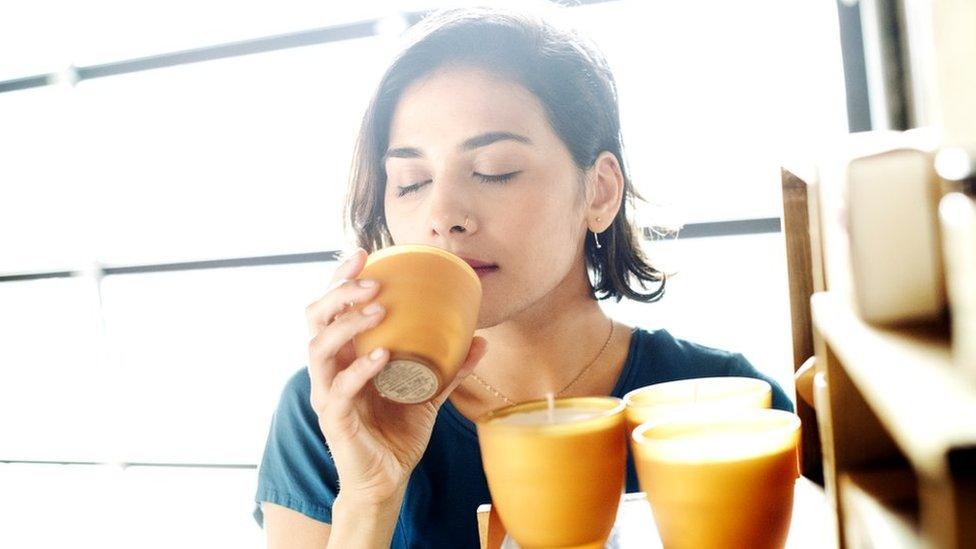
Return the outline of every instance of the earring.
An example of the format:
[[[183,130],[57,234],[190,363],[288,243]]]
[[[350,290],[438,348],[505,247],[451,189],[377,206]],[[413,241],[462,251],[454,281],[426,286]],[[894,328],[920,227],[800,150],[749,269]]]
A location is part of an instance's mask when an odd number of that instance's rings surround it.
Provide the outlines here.
[[[599,241],[597,232],[593,231],[595,246],[597,249],[601,249],[602,247]],[[601,221],[601,217],[597,217],[595,221],[600,222]]]

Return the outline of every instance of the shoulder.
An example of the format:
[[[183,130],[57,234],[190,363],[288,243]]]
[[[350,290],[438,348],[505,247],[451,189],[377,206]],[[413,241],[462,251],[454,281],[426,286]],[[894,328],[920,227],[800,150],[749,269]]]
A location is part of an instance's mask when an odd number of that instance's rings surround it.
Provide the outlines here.
[[[317,426],[318,420],[310,401],[310,380],[307,368],[303,367],[290,376],[282,389],[272,422],[275,429],[294,432],[301,431],[305,437],[322,438]]]
[[[730,365],[735,359],[736,353],[712,347],[675,337],[665,329],[647,331],[636,327],[633,334],[634,339],[631,350],[632,358],[638,362],[637,367],[642,370],[656,370],[659,377],[671,377],[675,379],[689,377],[701,377],[711,375],[729,375]]]
[[[634,332],[628,366],[629,372],[622,391],[631,390],[651,384],[690,378],[728,376],[740,376],[757,378],[769,382],[772,388],[773,408],[793,411],[793,405],[787,394],[775,380],[761,372],[741,353],[720,349],[674,337],[665,329],[647,331],[637,328]]]
[[[282,390],[280,399],[283,401],[295,402],[310,399],[310,379],[307,367],[303,367],[294,373],[289,377]]]

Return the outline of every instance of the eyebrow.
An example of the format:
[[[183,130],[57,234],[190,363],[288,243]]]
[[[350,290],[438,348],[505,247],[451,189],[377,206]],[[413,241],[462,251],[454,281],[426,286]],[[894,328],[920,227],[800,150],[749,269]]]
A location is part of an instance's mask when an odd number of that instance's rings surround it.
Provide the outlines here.
[[[475,136],[466,140],[459,146],[459,150],[464,151],[469,151],[501,141],[509,140],[529,145],[533,143],[528,137],[510,132],[501,131],[497,132],[489,132]],[[398,148],[389,149],[384,156],[384,160],[390,158],[423,158],[424,156],[420,149],[412,147],[402,147]]]

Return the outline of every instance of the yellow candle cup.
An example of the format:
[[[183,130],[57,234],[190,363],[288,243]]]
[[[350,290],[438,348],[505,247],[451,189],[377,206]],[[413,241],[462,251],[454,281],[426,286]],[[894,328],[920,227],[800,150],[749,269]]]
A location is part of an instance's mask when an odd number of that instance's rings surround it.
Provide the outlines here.
[[[748,377],[727,376],[685,379],[655,384],[636,389],[627,393],[623,398],[627,408],[628,433],[632,433],[634,428],[643,423],[662,420],[671,417],[680,417],[715,409],[748,409],[771,408],[772,389],[769,383],[760,379]]]
[[[476,326],[482,294],[480,281],[475,271],[459,257],[439,248],[421,245],[400,245],[388,247],[371,254],[358,278],[376,280],[381,284],[376,300],[386,308],[386,316],[376,327],[355,337],[354,346],[357,356],[363,356],[378,347],[388,348],[391,354],[390,361],[374,379],[374,385],[385,398],[402,403],[418,403],[428,401],[438,394],[454,376],[468,353]]]
[[[741,409],[694,415],[684,418],[674,418],[640,425],[633,433],[635,463],[641,488],[646,492],[664,547],[671,549],[712,547],[752,549],[783,548],[788,534],[793,505],[794,482],[799,475],[797,448],[800,430],[800,419],[792,413],[769,409]]]
[[[580,397],[554,400],[551,409],[547,401],[537,401],[504,408],[477,419],[477,427],[484,468],[493,503],[507,532],[523,549],[544,548],[602,548],[612,530],[625,480],[626,460],[626,434],[624,406],[620,399],[609,397]]]

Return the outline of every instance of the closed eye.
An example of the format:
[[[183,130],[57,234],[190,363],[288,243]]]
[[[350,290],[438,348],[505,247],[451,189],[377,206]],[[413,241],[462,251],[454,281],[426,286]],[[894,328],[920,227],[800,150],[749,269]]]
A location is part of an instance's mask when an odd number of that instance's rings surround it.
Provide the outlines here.
[[[516,176],[522,172],[520,171],[510,172],[510,173],[494,175],[476,173],[475,171],[474,176],[486,183],[502,183],[508,181],[512,179]]]
[[[432,182],[432,180],[428,180],[404,186],[397,186],[396,197],[402,197],[418,190],[423,186]]]
[[[483,174],[475,172],[473,175],[484,183],[503,183],[512,179],[521,173],[521,171],[510,172],[510,173],[494,175],[490,174]],[[424,186],[432,182],[432,179],[423,181],[404,186],[397,186],[396,197],[402,197],[417,191]]]

